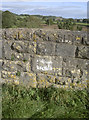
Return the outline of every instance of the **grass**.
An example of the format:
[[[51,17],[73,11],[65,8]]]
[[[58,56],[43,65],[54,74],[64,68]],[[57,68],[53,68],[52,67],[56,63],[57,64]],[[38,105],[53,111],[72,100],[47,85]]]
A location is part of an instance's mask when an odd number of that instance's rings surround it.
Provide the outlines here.
[[[89,104],[89,99],[87,90],[75,90],[77,91],[71,90],[66,90],[50,87],[52,88],[28,88],[20,86],[12,85],[8,85],[4,84],[2,87],[3,96],[2,107],[2,114],[3,118],[88,118],[89,110],[88,112],[89,107],[88,102]]]
[[[88,25],[89,27],[89,24],[87,23],[75,23],[78,25],[87,26]]]

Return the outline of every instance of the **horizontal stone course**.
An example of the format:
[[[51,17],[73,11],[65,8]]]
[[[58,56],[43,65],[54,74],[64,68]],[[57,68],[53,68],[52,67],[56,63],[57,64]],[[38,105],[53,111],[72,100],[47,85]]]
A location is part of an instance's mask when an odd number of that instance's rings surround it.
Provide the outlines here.
[[[59,29],[54,30],[50,29],[52,30],[42,29],[34,29],[36,28],[32,29],[24,28],[13,29],[9,28],[11,29],[3,29],[2,32],[2,38],[8,40],[16,40],[33,41],[37,42],[35,41],[50,41],[60,43],[76,44],[82,44],[89,45],[89,41],[87,40],[87,36],[89,36],[87,33],[88,32],[84,32],[72,31],[74,32],[67,30],[57,30]]]

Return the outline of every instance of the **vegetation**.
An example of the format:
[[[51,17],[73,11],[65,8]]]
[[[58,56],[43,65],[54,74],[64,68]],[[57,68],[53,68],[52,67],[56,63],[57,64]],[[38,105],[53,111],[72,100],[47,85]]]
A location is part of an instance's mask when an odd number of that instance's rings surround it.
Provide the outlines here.
[[[21,72],[19,71],[17,71],[16,75],[19,76],[21,75]]]
[[[41,24],[41,20],[34,16],[26,15],[17,15],[8,11],[6,11],[2,13],[2,28],[26,28],[24,27],[29,28],[33,28],[42,27],[40,26]]]
[[[66,90],[50,87],[52,88],[28,88],[20,86],[13,85],[9,85],[3,84],[2,89],[3,96],[2,103],[2,114],[3,118],[89,118],[89,103],[89,98],[87,90],[75,90],[77,91],[71,90]]]
[[[13,53],[11,56],[11,60],[14,61],[14,58],[15,60]]]
[[[58,23],[58,28],[61,29],[73,30],[73,28],[75,24],[76,23],[72,23],[71,21],[65,20],[67,21],[61,22]]]
[[[47,25],[52,25],[53,24],[53,20],[51,19],[47,19],[46,22]]]
[[[63,22],[58,22],[57,25],[58,23],[58,28],[61,29],[74,30],[74,29],[80,31],[82,30],[82,26],[80,26],[72,20],[70,19],[66,19],[68,20],[64,20]]]
[[[89,20],[87,19],[71,19],[73,18],[66,19],[61,17],[51,16],[34,15],[23,14],[19,15],[12,13],[8,11],[2,12],[0,10],[0,13],[2,13],[2,28],[42,28],[40,27],[44,26],[42,27],[47,26],[50,28],[50,26],[54,25],[54,26],[56,25],[57,27],[55,28],[63,29],[72,30],[76,30],[80,31],[86,28],[86,31],[88,26],[89,28]]]

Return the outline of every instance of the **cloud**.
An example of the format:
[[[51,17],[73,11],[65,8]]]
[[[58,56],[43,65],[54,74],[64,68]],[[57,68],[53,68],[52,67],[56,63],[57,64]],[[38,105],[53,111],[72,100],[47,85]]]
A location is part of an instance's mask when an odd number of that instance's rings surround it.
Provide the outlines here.
[[[72,2],[64,2],[66,3],[59,2],[55,3],[57,2],[51,3],[53,2],[49,3],[45,2],[46,3],[38,2],[40,3],[36,2],[32,3],[31,2],[27,3],[25,2],[19,3],[21,2],[17,3],[19,2],[15,3],[8,3],[10,4],[3,3],[2,9],[3,11],[8,10],[14,13],[21,14],[22,14],[39,15],[37,14],[42,15],[47,15],[60,16],[68,18],[68,17],[77,18],[83,18],[87,17],[87,3],[82,3],[78,2],[80,3]]]

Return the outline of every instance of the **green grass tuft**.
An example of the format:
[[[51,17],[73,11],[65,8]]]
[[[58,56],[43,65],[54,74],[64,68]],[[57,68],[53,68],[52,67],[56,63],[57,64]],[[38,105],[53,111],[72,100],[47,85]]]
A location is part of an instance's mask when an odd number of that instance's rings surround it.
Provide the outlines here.
[[[50,87],[52,88],[28,88],[20,86],[12,85],[8,85],[4,84],[2,87],[3,98],[2,105],[2,112],[3,118],[88,118],[89,110],[88,112],[89,107],[88,102],[89,104],[89,99],[87,90],[75,90],[77,91],[71,90],[66,90]]]

